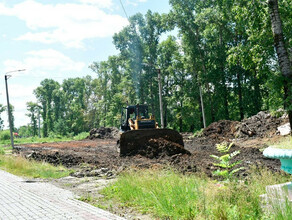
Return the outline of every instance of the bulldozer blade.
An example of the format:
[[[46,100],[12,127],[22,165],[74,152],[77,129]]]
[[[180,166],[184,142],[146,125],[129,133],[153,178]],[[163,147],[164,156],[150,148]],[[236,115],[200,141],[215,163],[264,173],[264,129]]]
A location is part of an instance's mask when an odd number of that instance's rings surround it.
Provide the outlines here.
[[[174,143],[180,150],[185,151],[183,145],[184,147],[183,139],[181,135],[177,131],[169,129],[142,129],[138,130],[133,130],[122,133],[120,139],[120,156],[132,156],[137,154],[141,154],[141,152],[147,148],[149,148],[150,142],[154,140],[164,140],[169,143]]]

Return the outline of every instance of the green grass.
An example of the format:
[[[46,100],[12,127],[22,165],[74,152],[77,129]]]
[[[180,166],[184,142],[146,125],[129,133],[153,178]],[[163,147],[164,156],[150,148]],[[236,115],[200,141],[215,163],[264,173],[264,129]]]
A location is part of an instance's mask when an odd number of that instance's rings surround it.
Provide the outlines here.
[[[265,186],[289,181],[289,176],[284,174],[276,174],[266,170],[255,170],[246,181],[237,181],[221,184],[205,177],[201,177],[193,175],[184,175],[173,171],[157,170],[143,170],[136,172],[132,171],[122,174],[114,184],[102,190],[102,194],[105,196],[104,200],[108,200],[110,203],[114,202],[123,207],[133,207],[142,213],[150,213],[154,218],[169,219],[274,219],[276,216],[268,216],[262,210],[260,206],[260,195],[265,193]],[[290,212],[282,214],[277,213],[278,216],[285,215],[282,219],[288,219],[292,217],[291,208],[289,207]]]
[[[5,153],[5,149],[2,147],[0,147],[0,155],[4,155]]]
[[[50,163],[42,162],[37,162],[32,160],[28,160],[19,156],[7,155],[0,155],[0,169],[4,170],[11,173],[19,176],[23,176],[35,178],[59,178],[64,177],[69,175],[71,171],[62,166],[55,166],[48,164]]]
[[[282,138],[281,140],[277,142],[272,144],[271,147],[281,149],[292,149],[292,137],[290,136],[288,137]]]
[[[83,132],[73,137],[69,137],[63,136],[65,137],[58,136],[54,136],[43,138],[38,138],[37,136],[24,138],[14,138],[14,143],[15,145],[20,144],[35,143],[54,142],[68,141],[77,140],[82,140],[86,138],[89,134],[88,132]],[[9,145],[11,144],[10,137],[9,135],[9,139],[0,138],[0,145],[5,146]],[[4,132],[3,130],[2,132]]]

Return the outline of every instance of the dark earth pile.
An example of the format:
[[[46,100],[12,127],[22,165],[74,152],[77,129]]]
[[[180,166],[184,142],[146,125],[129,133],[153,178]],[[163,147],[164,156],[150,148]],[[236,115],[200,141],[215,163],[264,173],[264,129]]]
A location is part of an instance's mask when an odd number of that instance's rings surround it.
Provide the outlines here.
[[[117,128],[113,127],[100,127],[99,129],[95,128],[90,130],[90,136],[89,134],[88,139],[92,140],[97,138],[100,139],[106,139],[115,138],[119,138],[119,130]]]
[[[203,130],[203,135],[211,139],[220,139],[224,137],[227,138],[234,138],[234,135],[240,122],[236,121],[225,120],[221,120],[213,123]]]
[[[244,120],[240,123],[238,127],[237,136],[238,138],[253,137],[268,137],[276,135],[277,129],[279,126],[289,121],[288,120],[288,119],[284,117],[275,117],[271,115],[271,114],[267,112],[262,111],[258,113],[258,114]]]
[[[191,154],[186,150],[184,149],[184,145],[182,135],[177,132],[177,131],[169,129],[155,129],[157,130],[149,129],[143,130],[135,130],[126,132],[121,135],[120,142],[120,156],[127,156],[140,155],[144,156],[148,158],[161,158],[167,156],[171,156],[177,154]]]
[[[139,147],[136,152],[136,154],[138,154],[142,156],[144,156],[151,159],[156,158],[163,158],[167,156],[171,156],[179,154],[186,154],[190,155],[190,152],[184,149],[182,145],[169,141],[163,138],[158,138],[156,139],[151,139],[145,143],[144,147]]]
[[[259,137],[271,137],[277,134],[277,127],[289,121],[286,117],[276,117],[267,112],[262,111],[257,114],[240,122],[237,121],[223,120],[210,124],[207,128],[203,130],[203,135],[211,139],[224,141],[222,140],[227,139],[240,138]]]

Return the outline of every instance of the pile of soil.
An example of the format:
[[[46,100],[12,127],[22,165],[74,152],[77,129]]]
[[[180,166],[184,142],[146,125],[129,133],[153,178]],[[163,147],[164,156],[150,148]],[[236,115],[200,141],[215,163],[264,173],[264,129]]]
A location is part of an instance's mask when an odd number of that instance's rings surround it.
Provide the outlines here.
[[[156,158],[163,158],[179,154],[184,154],[191,155],[191,153],[187,150],[185,150],[183,146],[179,144],[169,141],[163,138],[160,138],[156,139],[150,139],[146,144],[145,142],[145,147],[139,147],[136,152],[136,154],[138,154],[142,156],[144,156],[151,159]]]
[[[222,120],[213,123],[203,130],[203,135],[208,138],[218,140],[216,139],[229,138],[234,138],[234,134],[235,134],[238,128],[237,128],[240,123],[241,122],[235,121],[226,120]]]
[[[33,159],[39,161],[45,161],[47,162],[55,165],[64,164],[68,167],[72,167],[77,165],[81,163],[82,161],[82,157],[81,157],[76,154],[75,155],[69,154],[61,155],[58,151],[49,153],[50,154],[46,153],[45,154],[41,152],[33,151],[33,152],[25,157],[28,159]]]
[[[151,159],[156,158],[162,158],[166,156],[172,156],[176,154],[189,154],[191,153],[184,149],[184,145],[182,135],[177,132],[177,131],[169,129],[158,129],[154,130],[151,129],[147,130],[139,130],[129,131],[122,134],[120,140],[120,156],[130,156],[139,155],[144,156]]]
[[[250,117],[239,122],[238,121],[222,120],[211,124],[203,130],[203,135],[211,139],[221,142],[226,139],[243,138],[258,137],[262,138],[267,137],[271,137],[277,134],[277,127],[284,124],[288,122],[288,117],[276,117],[267,112],[262,111],[255,115]]]
[[[95,139],[108,139],[115,138],[115,139],[119,138],[119,130],[117,128],[113,127],[100,127],[99,129],[95,128],[90,130],[90,136],[89,134],[88,139],[92,140]]]
[[[262,111],[258,113],[258,114],[246,119],[242,121],[238,127],[238,130],[236,135],[238,138],[255,137],[271,137],[277,134],[277,127],[289,121],[288,120],[288,119],[284,117],[275,117],[271,115],[271,114],[267,112]]]

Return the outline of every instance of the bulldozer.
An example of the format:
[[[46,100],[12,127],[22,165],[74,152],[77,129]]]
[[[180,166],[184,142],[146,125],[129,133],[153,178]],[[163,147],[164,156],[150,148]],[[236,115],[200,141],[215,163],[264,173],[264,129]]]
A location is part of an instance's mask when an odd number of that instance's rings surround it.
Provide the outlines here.
[[[130,156],[134,155],[139,154],[145,150],[145,148],[149,148],[149,141],[158,139],[163,140],[169,143],[174,143],[178,145],[183,149],[184,143],[181,135],[177,131],[170,129],[159,128],[158,124],[155,119],[154,115],[149,115],[148,109],[148,105],[138,105],[130,105],[122,109],[121,118],[121,127],[120,125],[121,134],[119,143],[120,151],[120,156]]]

